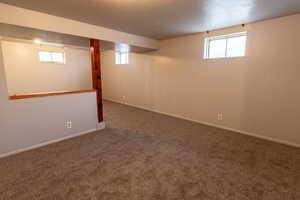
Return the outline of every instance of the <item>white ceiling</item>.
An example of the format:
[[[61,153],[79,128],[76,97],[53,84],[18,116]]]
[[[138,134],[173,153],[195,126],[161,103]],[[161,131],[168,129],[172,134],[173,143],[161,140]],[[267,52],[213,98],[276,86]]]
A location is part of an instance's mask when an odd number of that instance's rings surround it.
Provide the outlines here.
[[[43,0],[0,0],[0,2],[46,13],[71,19],[101,26],[125,32],[144,36],[156,39],[164,39],[177,36],[232,26],[271,18],[295,14],[300,12],[300,0],[53,0],[49,1]]]

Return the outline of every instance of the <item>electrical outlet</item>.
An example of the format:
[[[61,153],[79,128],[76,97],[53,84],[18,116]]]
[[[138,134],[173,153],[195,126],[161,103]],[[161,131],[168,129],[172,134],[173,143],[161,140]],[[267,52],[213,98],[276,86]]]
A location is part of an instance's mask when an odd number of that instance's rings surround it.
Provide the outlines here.
[[[72,127],[72,121],[67,121],[65,124],[65,126],[69,129],[73,128]]]
[[[219,121],[222,121],[223,119],[223,114],[222,113],[218,113],[217,117]]]

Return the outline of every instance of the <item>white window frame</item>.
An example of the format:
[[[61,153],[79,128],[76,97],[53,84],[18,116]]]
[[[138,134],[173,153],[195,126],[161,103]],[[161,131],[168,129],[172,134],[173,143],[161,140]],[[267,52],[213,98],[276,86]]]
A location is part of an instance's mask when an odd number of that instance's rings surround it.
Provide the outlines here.
[[[115,54],[115,64],[120,65],[125,65],[129,64],[129,51],[116,51]],[[126,54],[127,58],[126,60],[122,60],[122,54]]]
[[[66,59],[65,52],[59,51],[51,51],[45,50],[41,50],[39,51],[38,52],[38,56],[39,62],[44,63],[49,63],[62,64],[66,64]],[[59,53],[63,55],[63,62],[53,60],[51,61],[42,61],[40,58],[40,54],[41,52],[52,53]]]
[[[205,38],[204,47],[204,59],[216,59],[233,58],[244,57],[246,56],[247,48],[247,43],[248,35],[247,31],[243,31],[245,32],[241,32],[224,35],[216,36]],[[237,37],[241,37],[242,36],[246,36],[246,38],[245,51],[243,56],[229,56],[227,55],[228,47],[228,39]],[[209,54],[210,50],[210,42],[212,41],[219,40],[223,40],[221,39],[226,39],[226,46],[225,53],[225,57],[213,58],[211,58]]]

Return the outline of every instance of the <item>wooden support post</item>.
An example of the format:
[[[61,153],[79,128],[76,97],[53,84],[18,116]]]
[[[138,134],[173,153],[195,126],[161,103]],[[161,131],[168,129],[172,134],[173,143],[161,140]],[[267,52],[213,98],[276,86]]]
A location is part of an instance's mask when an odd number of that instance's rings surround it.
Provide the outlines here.
[[[100,51],[100,41],[95,39],[90,39],[91,56],[92,66],[92,70],[93,88],[96,90],[97,94],[97,98],[98,116],[98,120],[99,122],[103,122],[103,112],[102,93],[101,72],[101,68]]]

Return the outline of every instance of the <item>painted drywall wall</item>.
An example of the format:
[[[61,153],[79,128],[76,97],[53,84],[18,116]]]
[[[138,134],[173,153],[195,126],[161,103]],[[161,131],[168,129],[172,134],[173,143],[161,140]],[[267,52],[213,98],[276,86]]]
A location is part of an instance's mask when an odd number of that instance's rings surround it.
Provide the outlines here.
[[[250,24],[245,27],[237,27],[182,37],[161,41],[159,51],[146,54],[130,54],[130,65],[114,65],[114,52],[107,51],[102,55],[103,77],[103,86],[104,98],[126,103],[198,121],[241,131],[287,143],[300,146],[300,125],[299,121],[300,105],[300,92],[299,88],[300,82],[300,36],[300,15],[294,15]],[[203,59],[203,50],[205,37],[243,31],[248,31],[247,56],[242,58],[206,60]],[[218,122],[217,113],[223,113],[223,120]]]
[[[74,135],[78,133],[96,129],[97,124],[97,116],[96,93],[89,93],[59,96],[18,100],[8,100],[8,91],[5,76],[5,71],[3,63],[2,51],[0,51],[0,156],[7,153],[26,148],[42,143]],[[65,125],[65,121],[72,121],[73,126],[71,129],[67,129]]]
[[[123,43],[136,46],[141,47],[152,49],[158,49],[159,45],[158,41],[148,38],[132,34],[130,34],[98,26],[93,25],[72,20],[47,14],[13,6],[8,5],[0,2],[0,23],[4,23],[43,30],[48,31],[67,34],[108,41],[118,43]]]
[[[92,89],[91,66],[90,49],[63,47],[57,47],[18,42],[2,41],[2,50],[8,89],[9,96],[21,94],[41,93],[59,91],[66,91],[85,90]],[[65,52],[65,64],[45,63],[40,63],[38,55],[39,51],[46,51]]]

